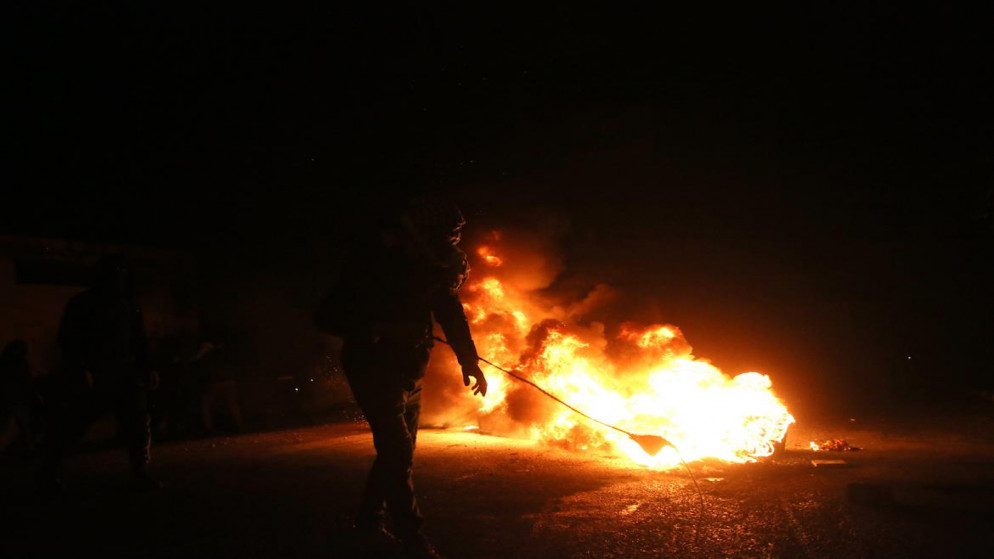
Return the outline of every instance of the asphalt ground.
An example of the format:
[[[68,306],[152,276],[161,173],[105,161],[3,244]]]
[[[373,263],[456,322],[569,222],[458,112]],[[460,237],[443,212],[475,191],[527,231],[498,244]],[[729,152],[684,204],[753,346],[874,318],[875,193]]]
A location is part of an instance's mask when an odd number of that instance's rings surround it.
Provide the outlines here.
[[[704,509],[686,471],[652,471],[600,452],[579,453],[532,442],[464,432],[425,429],[419,437],[415,477],[428,533],[442,553],[454,558],[639,557],[989,557],[994,543],[994,442],[985,436],[989,425],[956,424],[923,429],[842,423],[818,429],[799,424],[791,432],[786,451],[772,459],[750,464],[692,463],[704,497]],[[123,449],[90,450],[73,455],[66,463],[67,493],[60,498],[41,497],[33,490],[29,462],[8,457],[0,465],[2,557],[361,557],[351,545],[350,522],[373,451],[370,437],[363,423],[346,422],[321,426],[158,444],[154,449],[154,472],[165,484],[163,491],[136,494],[127,489],[127,464]],[[811,452],[807,440],[841,437],[865,450],[854,452]],[[812,459],[842,459],[844,466],[812,467]]]

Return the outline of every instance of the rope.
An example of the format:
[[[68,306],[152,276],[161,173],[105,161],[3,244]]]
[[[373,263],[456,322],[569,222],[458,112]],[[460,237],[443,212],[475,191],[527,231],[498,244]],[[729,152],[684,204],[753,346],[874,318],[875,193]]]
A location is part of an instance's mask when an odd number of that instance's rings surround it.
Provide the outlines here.
[[[622,433],[630,437],[636,436],[635,434],[613,425],[607,423],[591,416],[569,404],[532,381],[494,363],[482,357],[477,356],[477,359],[499,370],[512,377],[533,387],[552,399],[578,414],[599,424]],[[434,339],[451,347],[451,344],[446,340],[434,335]]]

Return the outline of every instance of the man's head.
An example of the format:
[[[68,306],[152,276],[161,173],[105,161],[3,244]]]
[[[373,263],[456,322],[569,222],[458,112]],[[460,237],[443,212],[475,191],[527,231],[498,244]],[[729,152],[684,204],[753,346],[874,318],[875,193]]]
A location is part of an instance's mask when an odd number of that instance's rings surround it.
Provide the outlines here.
[[[459,251],[455,247],[460,242],[462,229],[465,224],[463,214],[455,203],[448,199],[432,197],[414,199],[403,212],[400,219],[403,232],[419,254],[437,265],[448,266],[453,253]]]

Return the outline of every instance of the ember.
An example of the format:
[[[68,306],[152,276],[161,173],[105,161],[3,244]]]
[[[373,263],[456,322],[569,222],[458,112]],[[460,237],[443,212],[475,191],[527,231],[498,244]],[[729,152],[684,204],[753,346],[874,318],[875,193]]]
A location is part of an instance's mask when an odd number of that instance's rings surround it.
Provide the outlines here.
[[[846,440],[840,439],[829,439],[819,444],[813,441],[809,443],[810,448],[815,451],[858,451],[863,448],[850,445]]]
[[[502,375],[492,375],[488,396],[482,401],[459,396],[467,418],[460,424],[477,423],[487,432],[527,437],[578,450],[595,449],[621,455],[639,464],[663,470],[681,465],[675,448],[665,447],[654,456],[625,433],[644,433],[670,440],[688,461],[711,458],[732,462],[748,462],[771,454],[794,420],[781,401],[772,393],[770,377],[753,371],[730,377],[704,359],[697,358],[678,327],[666,323],[643,326],[625,322],[617,334],[608,338],[604,324],[576,319],[598,304],[590,298],[571,306],[548,303],[539,292],[542,286],[515,264],[517,255],[529,263],[542,260],[524,250],[501,250],[504,236],[491,234],[487,245],[472,251],[479,257],[462,298],[481,354],[503,368],[511,369],[590,416],[595,422],[535,395],[533,390]],[[619,427],[620,432],[601,426],[600,422]],[[446,366],[457,367],[453,359]]]

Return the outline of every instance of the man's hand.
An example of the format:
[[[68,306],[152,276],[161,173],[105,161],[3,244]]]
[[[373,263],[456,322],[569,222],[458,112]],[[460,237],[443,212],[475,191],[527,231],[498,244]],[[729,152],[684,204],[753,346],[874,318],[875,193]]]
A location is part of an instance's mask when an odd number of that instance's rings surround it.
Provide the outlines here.
[[[484,374],[477,363],[474,364],[462,367],[464,385],[469,386],[471,377],[476,381],[472,388],[474,395],[478,394],[485,397],[487,390],[487,382]]]

